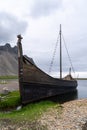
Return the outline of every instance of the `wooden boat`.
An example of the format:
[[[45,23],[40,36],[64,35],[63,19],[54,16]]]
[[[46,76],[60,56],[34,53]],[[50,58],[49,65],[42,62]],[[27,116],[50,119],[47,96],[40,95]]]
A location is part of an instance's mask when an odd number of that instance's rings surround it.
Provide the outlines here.
[[[17,44],[18,48],[18,58],[19,74],[19,86],[20,90],[21,102],[23,104],[25,104],[35,101],[45,98],[57,95],[68,93],[76,90],[77,85],[77,81],[76,80],[72,78],[71,74],[70,74],[64,78],[62,78],[62,72],[60,67],[60,78],[58,79],[59,78],[54,78],[50,76],[44,72],[39,68],[36,66],[32,58],[26,57],[28,56],[23,55],[22,48],[21,39],[22,39],[21,35],[19,35],[17,36],[18,40]],[[60,29],[60,33],[61,35],[61,31]],[[61,39],[60,42],[61,44]],[[61,63],[60,64],[61,66]]]

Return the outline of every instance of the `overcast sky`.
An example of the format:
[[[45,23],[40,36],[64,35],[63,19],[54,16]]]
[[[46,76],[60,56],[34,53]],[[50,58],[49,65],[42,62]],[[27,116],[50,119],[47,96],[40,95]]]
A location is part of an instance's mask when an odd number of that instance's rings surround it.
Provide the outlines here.
[[[26,54],[30,57],[32,57],[38,66],[43,70],[48,73],[50,65],[50,64],[54,50],[59,33],[59,29],[60,23],[62,26],[62,33],[64,37],[68,50],[74,69],[76,72],[76,76],[83,77],[87,76],[87,24],[87,0],[0,0],[0,44],[11,43],[12,46],[16,45],[17,38],[16,37],[17,34],[21,34],[23,36],[23,40],[22,41],[24,54]],[[59,42],[53,66],[52,72],[57,75],[57,71],[59,71]],[[62,42],[63,52],[63,71],[68,71],[70,64],[66,53],[64,48],[64,44]]]

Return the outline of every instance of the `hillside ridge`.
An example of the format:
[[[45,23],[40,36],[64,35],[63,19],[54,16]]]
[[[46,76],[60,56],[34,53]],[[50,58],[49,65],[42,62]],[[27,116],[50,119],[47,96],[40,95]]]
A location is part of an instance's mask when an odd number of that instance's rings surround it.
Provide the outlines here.
[[[17,75],[18,73],[18,67],[17,52],[17,46],[11,47],[12,46],[8,43],[7,43],[4,45],[0,46],[0,76],[7,75]]]

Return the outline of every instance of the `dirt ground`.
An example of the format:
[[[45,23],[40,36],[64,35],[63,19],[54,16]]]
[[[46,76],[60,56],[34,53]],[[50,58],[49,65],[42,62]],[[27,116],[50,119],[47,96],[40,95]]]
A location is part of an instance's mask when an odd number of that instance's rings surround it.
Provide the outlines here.
[[[4,89],[8,89],[10,91],[19,90],[19,85],[18,80],[13,80],[3,81],[3,79],[0,83],[0,94],[3,90]]]

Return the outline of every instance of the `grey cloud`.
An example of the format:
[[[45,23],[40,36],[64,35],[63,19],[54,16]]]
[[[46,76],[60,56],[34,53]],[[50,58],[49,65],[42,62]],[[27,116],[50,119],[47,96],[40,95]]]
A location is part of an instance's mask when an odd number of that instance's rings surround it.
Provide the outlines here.
[[[33,58],[37,66],[38,66],[43,70],[48,73],[49,71],[50,64],[52,59],[52,55],[48,52],[43,52],[45,53],[39,52],[36,54],[35,52],[36,56],[35,54]],[[79,57],[79,54],[77,54],[73,56],[73,55],[74,54],[70,55],[70,58],[72,62],[73,67],[75,72],[77,71],[81,71],[81,70],[85,71],[86,65],[84,62],[84,57],[83,59],[83,63],[81,57]],[[63,56],[62,63],[63,67],[62,65],[63,72],[69,72],[69,69],[71,66],[70,62],[68,58],[67,54],[64,54]],[[58,66],[60,65],[59,62],[59,58],[58,54],[56,54],[52,68],[52,72],[59,72],[60,67]],[[72,71],[73,73],[73,68]]]
[[[54,10],[59,9],[61,7],[62,1],[63,0],[34,0],[31,8],[31,16],[34,17],[38,17],[45,16],[49,15],[49,14],[54,12]]]
[[[25,21],[20,21],[17,19],[18,18],[14,16],[5,12],[1,12],[0,15],[0,43],[3,43],[8,42],[14,38],[17,34],[24,33],[26,30],[27,26],[27,22]]]

